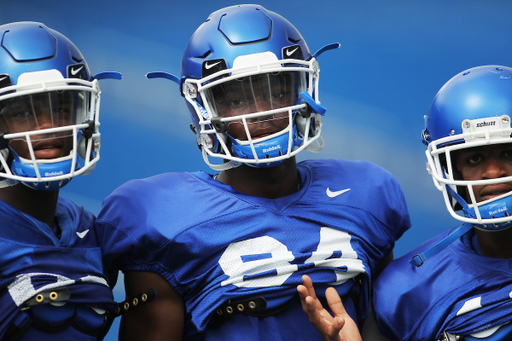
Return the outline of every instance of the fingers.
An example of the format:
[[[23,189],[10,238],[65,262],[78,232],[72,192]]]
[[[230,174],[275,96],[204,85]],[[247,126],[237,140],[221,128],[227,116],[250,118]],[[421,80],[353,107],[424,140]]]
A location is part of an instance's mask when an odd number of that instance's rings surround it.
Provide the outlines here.
[[[308,294],[308,296],[312,297],[314,301],[315,302],[311,303],[317,310],[323,310],[323,307],[320,301],[317,297],[312,281],[309,276],[303,274],[302,278],[304,286],[307,290]]]
[[[302,285],[299,285],[297,288],[303,311],[307,314],[307,305],[305,300],[308,296],[308,292],[306,287]]]
[[[302,307],[304,312],[308,315],[308,304],[306,300],[309,296],[313,300],[308,303],[313,306],[315,306],[314,300],[316,300],[317,299],[316,294],[311,280],[308,275],[303,275],[302,278],[303,281],[303,285],[299,285],[297,288],[301,302]]]
[[[322,310],[323,308],[320,301],[317,297],[311,279],[306,275],[302,275],[303,285],[300,285],[297,287],[303,308],[304,311],[313,309]],[[340,297],[336,290],[332,287],[329,287],[325,292],[326,298],[329,305],[331,309],[335,316],[343,315],[347,314]]]
[[[308,292],[309,296],[313,297],[315,299],[317,298],[316,293],[314,289],[312,281],[309,276],[305,275],[302,276],[303,284],[306,288]]]
[[[330,329],[329,331],[328,329],[328,335],[331,339],[335,339],[338,334],[339,336],[339,332],[341,331],[345,324],[345,319],[339,316],[338,316],[333,319],[333,323]]]
[[[331,287],[325,291],[327,301],[334,315],[331,328],[326,331],[330,340],[362,340],[356,323],[348,314],[337,291]]]
[[[329,287],[325,292],[325,296],[329,306],[334,316],[322,306],[321,302],[317,297],[311,279],[306,275],[302,276],[303,284],[298,286],[297,289],[300,297],[303,310],[311,323],[320,334],[324,340],[331,341],[344,341],[348,340],[361,341],[361,337],[358,330],[357,325],[354,321],[347,313],[344,307],[341,299],[337,291],[333,287]]]
[[[340,297],[338,293],[333,287],[329,287],[326,291],[325,293],[328,304],[335,316],[344,316],[347,314]]]

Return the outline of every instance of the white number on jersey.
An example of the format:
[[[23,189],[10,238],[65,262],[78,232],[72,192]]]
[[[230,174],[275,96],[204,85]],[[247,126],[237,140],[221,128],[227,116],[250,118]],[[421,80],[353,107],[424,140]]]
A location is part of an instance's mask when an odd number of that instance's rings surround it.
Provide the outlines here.
[[[329,284],[336,285],[341,284],[347,280],[354,277],[360,273],[364,273],[364,267],[361,260],[357,258],[357,254],[350,244],[351,236],[346,232],[323,226],[320,231],[320,241],[317,248],[303,264],[290,264],[295,258],[293,254],[283,243],[269,236],[260,237],[233,243],[228,246],[219,261],[220,266],[229,278],[222,282],[222,286],[233,284],[238,287],[261,287],[280,286],[294,273],[302,269],[317,267],[331,267],[336,275],[336,281]],[[346,271],[335,270],[337,268],[346,268]]]

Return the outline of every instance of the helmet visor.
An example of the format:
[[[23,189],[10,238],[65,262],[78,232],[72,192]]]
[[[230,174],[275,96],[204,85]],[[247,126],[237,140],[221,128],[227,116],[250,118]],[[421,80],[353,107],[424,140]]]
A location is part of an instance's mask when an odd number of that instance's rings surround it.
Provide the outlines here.
[[[212,111],[214,117],[229,117],[261,112],[283,108],[297,104],[300,93],[306,89],[304,72],[295,71],[291,72],[284,71],[280,72],[259,74],[241,78],[233,79],[223,83],[214,86],[205,90],[206,99]],[[252,123],[260,121],[256,119]]]
[[[10,134],[69,126],[84,122],[86,118],[89,92],[78,90],[64,90],[62,91],[52,91],[20,96],[5,100],[0,102],[0,133],[6,133]],[[48,133],[37,135],[32,135],[31,140],[35,141],[49,138],[71,136],[73,131],[71,129],[65,131]],[[24,140],[24,136],[20,138]]]
[[[250,115],[244,118],[248,129],[252,135],[256,125],[262,130],[261,134],[266,135],[288,128],[290,120],[290,112],[288,108],[297,104],[301,92],[305,91],[306,87],[305,80],[305,73],[296,71],[282,71],[284,72],[264,73],[230,80],[212,87],[205,90],[205,97],[214,117],[226,118],[227,134],[239,140],[248,140],[241,116]],[[272,127],[265,130],[265,126]],[[284,110],[275,112],[279,109]]]

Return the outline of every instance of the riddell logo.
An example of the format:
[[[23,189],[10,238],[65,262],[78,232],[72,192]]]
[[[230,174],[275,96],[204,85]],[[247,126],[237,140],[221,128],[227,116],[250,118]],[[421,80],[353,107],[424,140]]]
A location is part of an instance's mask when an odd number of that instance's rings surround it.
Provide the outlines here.
[[[507,211],[507,207],[506,206],[501,208],[500,208],[494,211],[489,212],[490,215],[496,214],[502,212]]]
[[[276,145],[278,146],[274,146],[267,149],[264,149],[262,150],[264,154],[265,153],[278,149],[281,149],[280,145]]]
[[[489,126],[495,126],[496,124],[496,122],[495,121],[489,122],[483,121],[485,122],[477,123],[476,126],[478,128]]]
[[[48,173],[50,172],[45,173],[45,176],[55,176],[62,175],[63,173],[63,171],[59,171],[61,172],[54,172]]]

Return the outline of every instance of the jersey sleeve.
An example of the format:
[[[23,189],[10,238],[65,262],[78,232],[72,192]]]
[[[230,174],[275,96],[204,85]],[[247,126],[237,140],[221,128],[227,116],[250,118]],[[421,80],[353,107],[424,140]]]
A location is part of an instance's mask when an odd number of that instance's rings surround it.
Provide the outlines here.
[[[372,214],[386,226],[387,232],[392,240],[398,240],[411,226],[410,218],[404,194],[397,180],[387,171],[380,167],[364,161],[362,163],[367,165],[366,173],[364,177],[368,190],[368,195],[363,197],[365,204],[363,207],[368,207],[368,211]]]
[[[153,213],[164,210],[166,205],[173,206],[168,197],[163,198],[160,194],[161,190],[159,186],[147,180],[133,180],[115,190],[110,196],[106,198],[96,221],[96,227],[99,241],[101,245],[105,264],[111,270],[136,271],[149,271],[158,273],[172,284],[172,275],[163,262],[171,256],[162,254],[166,251],[165,244],[169,242],[173,218],[162,214]],[[117,275],[114,271],[110,281],[115,283]],[[163,236],[162,231],[168,232]]]

